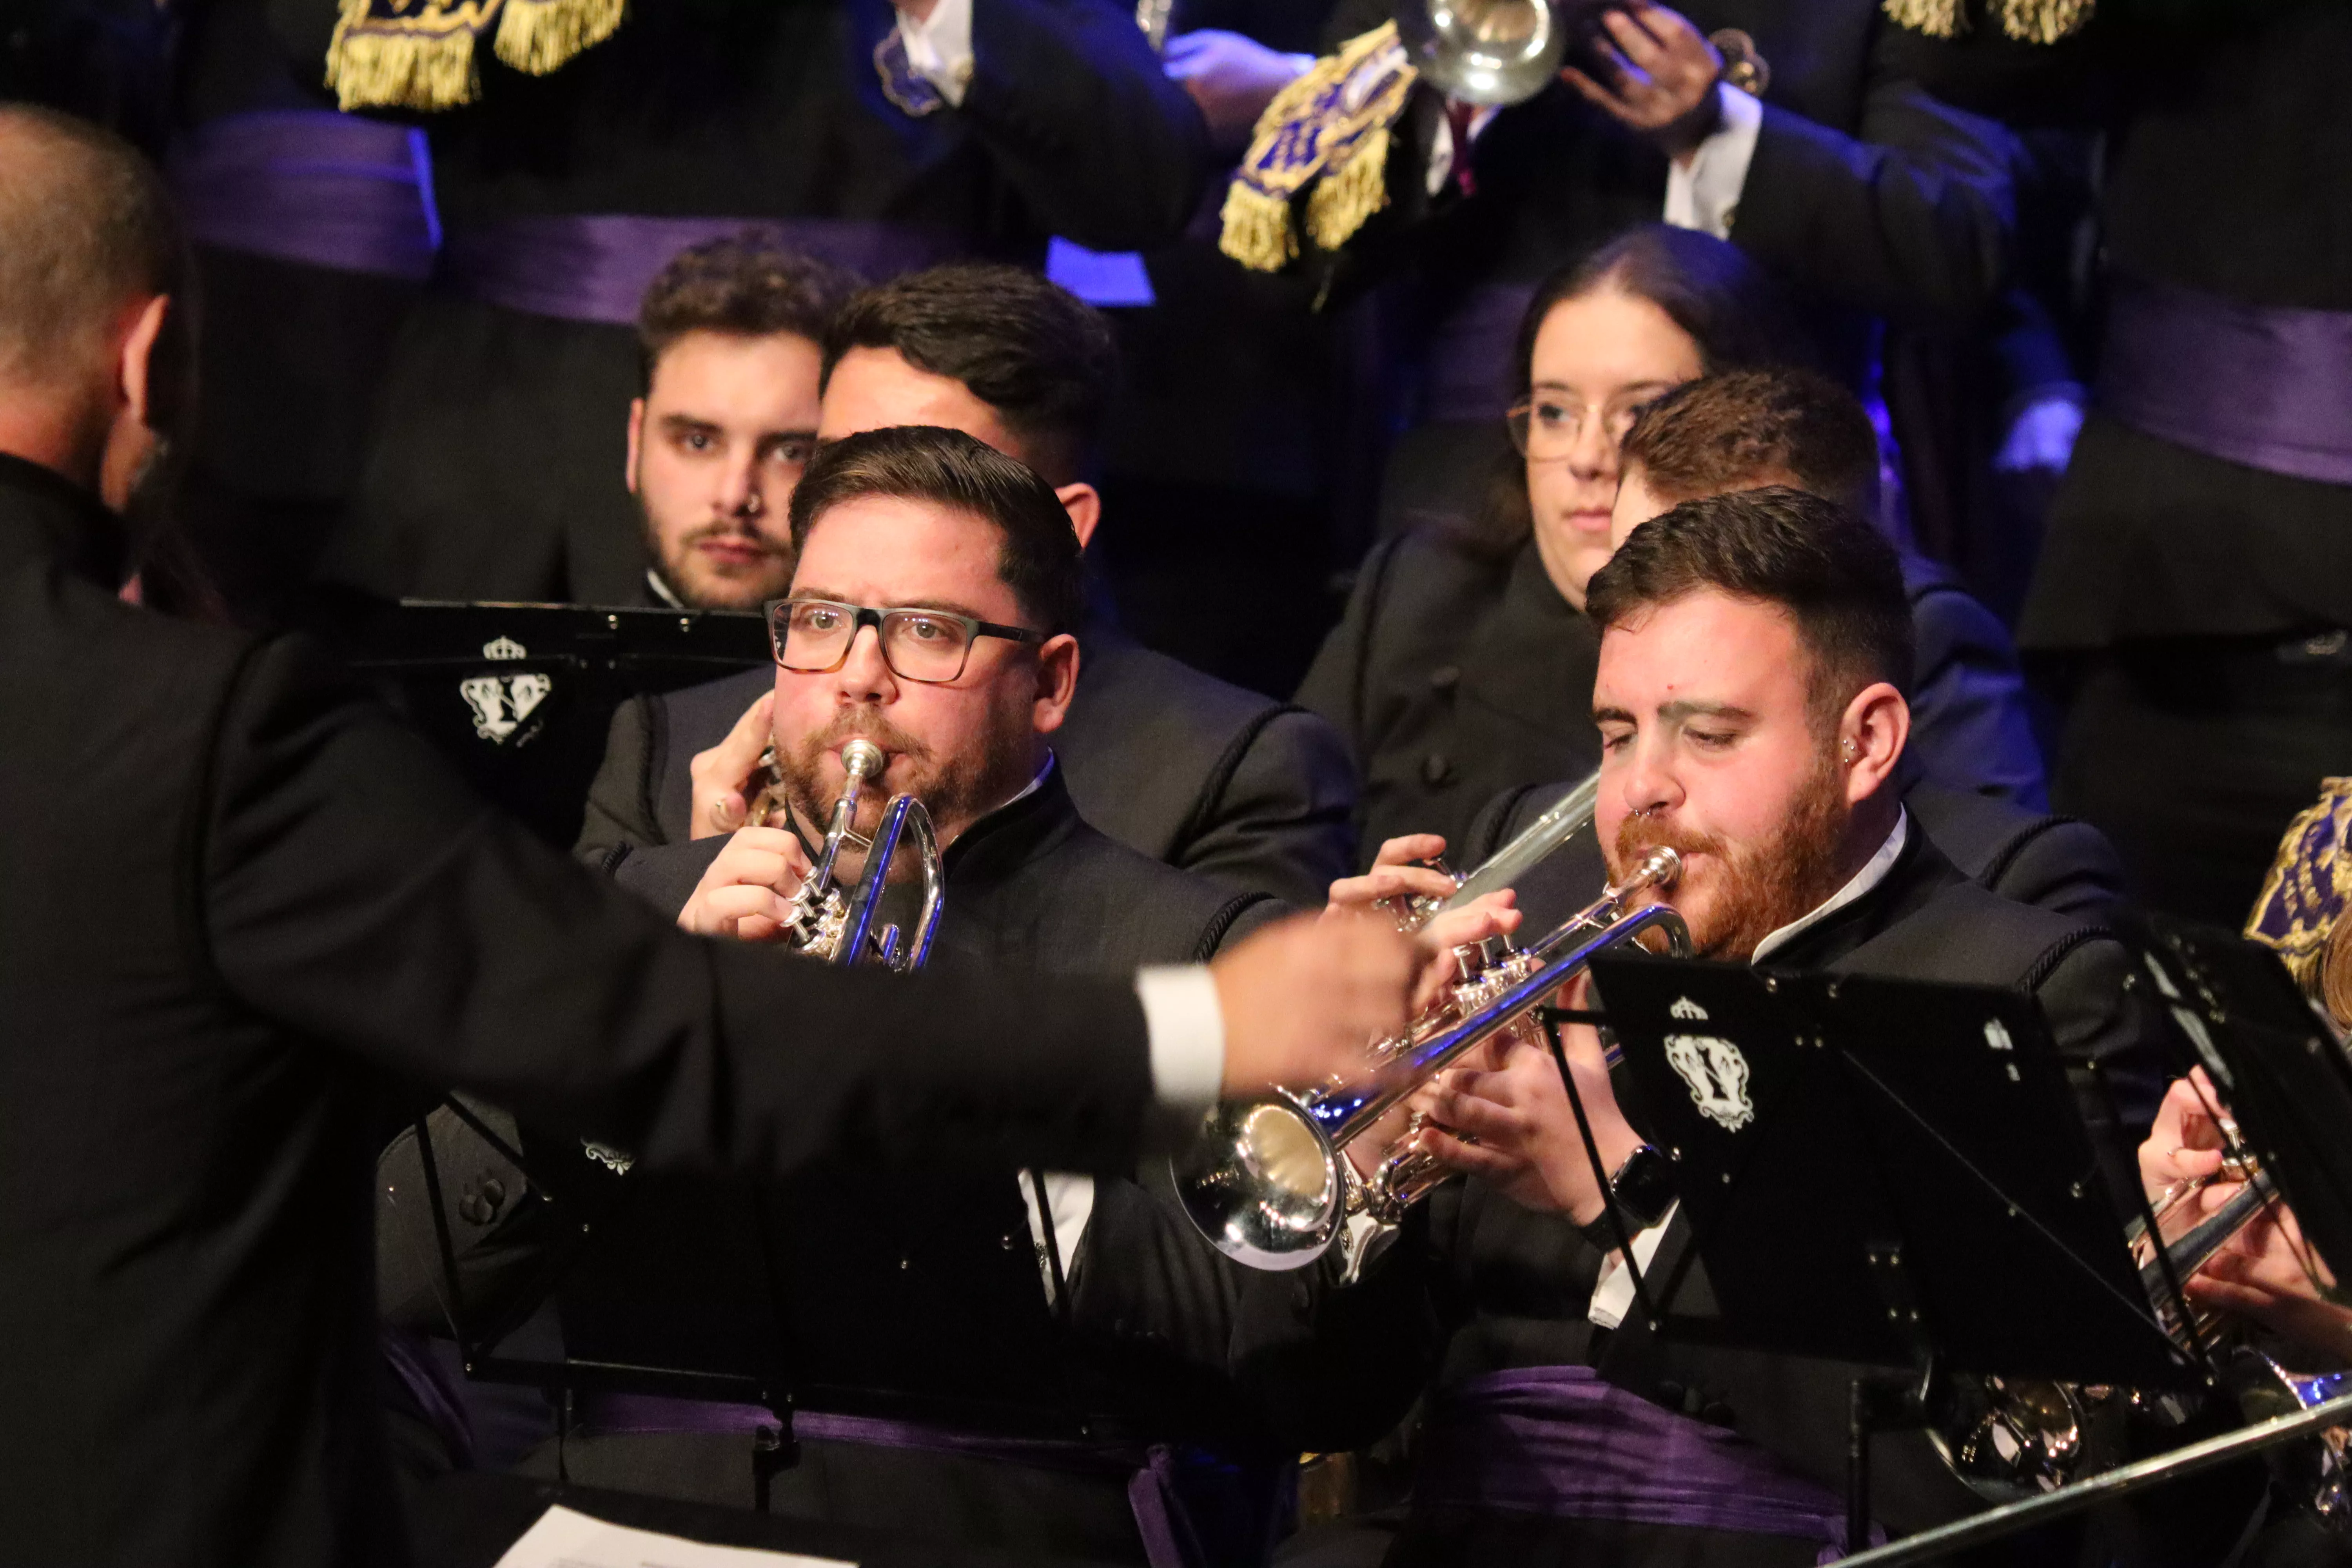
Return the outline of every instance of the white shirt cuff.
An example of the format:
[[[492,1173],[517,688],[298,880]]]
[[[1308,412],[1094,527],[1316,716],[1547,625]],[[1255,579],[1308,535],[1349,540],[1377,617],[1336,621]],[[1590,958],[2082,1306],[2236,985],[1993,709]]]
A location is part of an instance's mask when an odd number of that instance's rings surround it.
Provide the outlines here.
[[[932,85],[951,107],[960,107],[971,78],[975,61],[971,38],[973,0],[938,0],[928,20],[918,24],[901,11],[897,25],[906,47],[909,68]]]
[[[1726,81],[1716,86],[1720,108],[1719,126],[1685,160],[1670,161],[1664,219],[1670,226],[1706,232],[1719,238],[1728,239],[1761,129],[1764,109],[1755,97]]]
[[[1144,967],[1138,972],[1135,984],[1147,1023],[1150,1068],[1155,1098],[1163,1110],[1180,1117],[1198,1118],[1219,1100],[1224,1077],[1224,1032],[1217,988],[1205,965]]]
[[[1625,1268],[1621,1251],[1608,1253],[1588,1309],[1588,1320],[1598,1327],[1613,1330],[1621,1326],[1635,1300],[1632,1271]],[[1636,1262],[1644,1271],[1650,1268],[1675,1211],[1671,1206],[1656,1224],[1634,1236],[1633,1247]]]

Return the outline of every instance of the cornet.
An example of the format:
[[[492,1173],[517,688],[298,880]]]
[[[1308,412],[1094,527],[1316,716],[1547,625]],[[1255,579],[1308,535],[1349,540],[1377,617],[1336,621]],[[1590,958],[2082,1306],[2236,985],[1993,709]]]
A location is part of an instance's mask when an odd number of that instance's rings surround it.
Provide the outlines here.
[[[1625,879],[1535,943],[1467,974],[1404,1033],[1373,1043],[1368,1054],[1370,1081],[1356,1089],[1336,1079],[1299,1091],[1225,1105],[1211,1113],[1192,1148],[1171,1162],[1176,1188],[1192,1221],[1219,1251],[1254,1268],[1286,1270],[1308,1265],[1327,1250],[1352,1213],[1391,1221],[1444,1177],[1435,1163],[1402,1141],[1363,1178],[1345,1152],[1391,1110],[1469,1049],[1509,1030],[1528,1027],[1528,1016],[1602,951],[1658,929],[1675,956],[1689,956],[1689,938],[1679,914],[1663,903],[1629,910],[1630,900],[1647,889],[1670,890],[1681,871],[1680,857],[1670,847],[1650,850]]]
[[[831,813],[825,837],[813,866],[794,893],[786,920],[787,941],[796,952],[837,963],[877,962],[903,973],[925,963],[943,910],[945,874],[928,809],[910,793],[892,796],[871,839],[856,835],[853,826],[865,782],[883,772],[887,759],[876,743],[859,737],[845,743],[840,752],[846,780]],[[890,868],[901,843],[911,833],[922,876],[922,900],[911,940],[903,942],[896,925],[874,926]],[[844,843],[866,850],[866,868],[853,894],[845,899],[834,871]],[[762,790],[754,826],[767,820],[771,791]]]

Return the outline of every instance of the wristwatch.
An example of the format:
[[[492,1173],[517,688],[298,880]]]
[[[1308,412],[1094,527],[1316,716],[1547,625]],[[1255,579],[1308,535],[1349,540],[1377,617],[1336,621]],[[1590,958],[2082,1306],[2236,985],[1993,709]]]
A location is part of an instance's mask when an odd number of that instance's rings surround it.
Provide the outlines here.
[[[1654,1146],[1644,1143],[1633,1150],[1608,1182],[1609,1198],[1622,1215],[1626,1234],[1634,1235],[1657,1224],[1672,1206],[1675,1197],[1670,1163]],[[1600,1251],[1608,1252],[1621,1246],[1618,1229],[1606,1204],[1601,1213],[1580,1229],[1585,1239]]]

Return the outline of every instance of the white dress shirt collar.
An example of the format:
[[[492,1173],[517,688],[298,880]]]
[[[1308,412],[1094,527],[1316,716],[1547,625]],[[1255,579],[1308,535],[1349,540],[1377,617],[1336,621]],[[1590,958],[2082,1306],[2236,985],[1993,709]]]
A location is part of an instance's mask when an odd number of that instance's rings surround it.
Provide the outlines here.
[[[1876,888],[1890,872],[1906,844],[1909,832],[1907,808],[1898,808],[1898,819],[1884,843],[1860,870],[1825,901],[1803,916],[1767,934],[1758,945],[1749,962],[1762,963],[1771,952]]]

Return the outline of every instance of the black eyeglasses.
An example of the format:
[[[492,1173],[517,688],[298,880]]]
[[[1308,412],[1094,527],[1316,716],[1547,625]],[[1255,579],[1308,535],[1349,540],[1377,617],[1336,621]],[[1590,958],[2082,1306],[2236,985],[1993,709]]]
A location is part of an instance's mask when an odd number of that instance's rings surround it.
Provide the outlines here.
[[[922,608],[875,608],[824,600],[794,598],[772,602],[766,609],[774,657],[781,667],[797,673],[827,673],[842,668],[861,627],[875,625],[881,651],[888,668],[902,679],[923,683],[950,683],[961,677],[973,642],[983,636],[1034,646],[1048,640],[1045,633],[987,622],[951,612]]]

